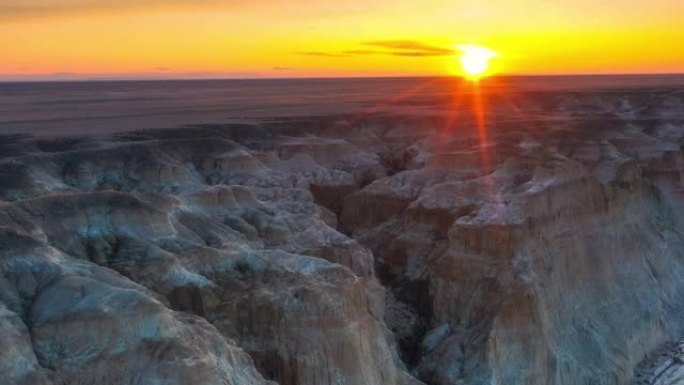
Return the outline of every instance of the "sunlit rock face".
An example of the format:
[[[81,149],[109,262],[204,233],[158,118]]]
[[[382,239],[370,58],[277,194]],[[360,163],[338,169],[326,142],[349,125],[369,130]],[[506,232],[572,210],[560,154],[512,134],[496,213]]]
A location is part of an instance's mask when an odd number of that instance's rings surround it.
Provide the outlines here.
[[[684,94],[668,89],[631,90],[616,92],[547,92],[494,95],[486,100],[486,136],[467,109],[457,115],[440,99],[423,100],[427,112],[413,108],[368,116],[284,119],[73,138],[3,137],[0,156],[0,384],[193,384],[370,385],[536,384],[540,385],[667,384],[684,381],[679,342],[684,332],[684,287],[683,182]]]
[[[427,138],[412,147],[425,158],[423,168],[407,170],[376,181],[346,198],[340,226],[373,251],[395,301],[388,302],[388,322],[419,378],[431,384],[619,384],[631,382],[636,365],[663,342],[681,334],[684,297],[681,221],[682,156],[680,142],[684,126],[658,121],[664,117],[657,112],[628,121],[612,116],[589,120],[573,117],[578,110],[566,106],[573,101],[557,96],[555,109],[572,111],[573,119],[527,127],[502,126],[491,134],[487,146],[458,137]],[[600,115],[613,98],[595,96],[580,99]],[[663,98],[643,95],[632,99],[656,111]]]

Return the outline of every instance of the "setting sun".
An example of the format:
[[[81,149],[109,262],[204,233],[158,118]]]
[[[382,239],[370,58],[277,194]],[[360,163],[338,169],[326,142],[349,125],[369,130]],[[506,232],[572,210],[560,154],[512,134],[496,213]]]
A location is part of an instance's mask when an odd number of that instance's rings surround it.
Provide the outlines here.
[[[463,53],[459,58],[462,69],[469,78],[478,78],[484,75],[489,67],[489,61],[499,55],[497,52],[485,47],[474,45],[461,45],[457,48]]]

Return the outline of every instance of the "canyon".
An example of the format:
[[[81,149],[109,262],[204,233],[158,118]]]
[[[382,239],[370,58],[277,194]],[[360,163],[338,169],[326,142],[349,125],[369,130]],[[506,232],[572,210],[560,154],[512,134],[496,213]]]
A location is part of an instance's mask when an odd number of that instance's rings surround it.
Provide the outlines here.
[[[282,96],[234,98],[231,119],[212,109],[212,122],[195,122],[200,110],[165,101],[167,110],[145,113],[149,127],[111,117],[116,106],[108,99],[89,110],[87,119],[53,119],[63,106],[41,109],[6,100],[37,100],[31,85],[1,99],[12,120],[0,121],[0,296],[0,385],[172,384],[391,385],[595,385],[684,383],[684,204],[684,79],[625,79],[500,80],[477,86],[441,80],[413,81],[409,92],[373,92],[377,86],[397,87],[392,79],[318,84],[282,89],[297,95],[273,110],[263,111]],[[94,132],[92,126],[105,121],[110,129]],[[171,127],[176,117],[185,127]]]

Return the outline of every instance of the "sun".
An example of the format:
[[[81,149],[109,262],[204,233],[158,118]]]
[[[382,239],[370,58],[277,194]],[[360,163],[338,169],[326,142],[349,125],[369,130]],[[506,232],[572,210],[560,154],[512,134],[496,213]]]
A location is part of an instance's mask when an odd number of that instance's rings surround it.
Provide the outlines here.
[[[485,74],[489,67],[489,61],[499,55],[498,53],[488,48],[476,45],[459,45],[457,48],[462,52],[461,56],[459,58],[463,72],[471,79],[478,79]]]

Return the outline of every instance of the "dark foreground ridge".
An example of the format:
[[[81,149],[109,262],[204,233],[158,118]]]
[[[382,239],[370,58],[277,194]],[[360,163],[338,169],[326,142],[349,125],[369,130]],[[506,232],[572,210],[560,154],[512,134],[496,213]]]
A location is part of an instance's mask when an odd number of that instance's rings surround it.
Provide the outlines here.
[[[79,384],[202,384],[361,385],[478,385],[511,384],[566,385],[669,384],[684,380],[684,365],[675,342],[684,334],[684,154],[684,92],[662,87],[630,90],[519,93],[487,97],[487,143],[467,109],[456,111],[441,99],[420,100],[431,110],[313,117],[269,118],[245,123],[119,133],[102,136],[35,137],[25,134],[4,136],[0,146],[0,384],[74,385]],[[653,353],[667,345],[664,355]]]

